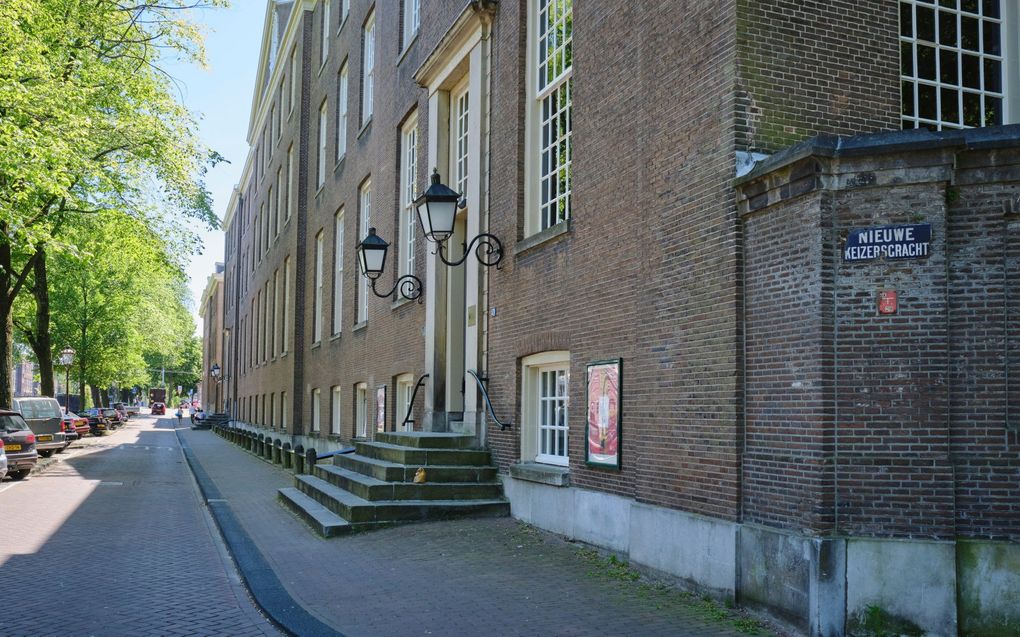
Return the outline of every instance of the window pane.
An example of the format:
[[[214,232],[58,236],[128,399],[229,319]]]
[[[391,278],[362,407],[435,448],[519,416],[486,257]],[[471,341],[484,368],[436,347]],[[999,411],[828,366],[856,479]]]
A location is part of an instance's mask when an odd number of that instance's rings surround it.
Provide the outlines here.
[[[954,50],[940,49],[939,54],[940,81],[947,84],[958,85],[958,70],[959,54]]]
[[[958,93],[955,89],[941,89],[941,121],[946,122],[959,124],[959,116]]]
[[[916,6],[917,16],[917,39],[931,42],[935,42],[935,14],[934,9],[922,6]]]

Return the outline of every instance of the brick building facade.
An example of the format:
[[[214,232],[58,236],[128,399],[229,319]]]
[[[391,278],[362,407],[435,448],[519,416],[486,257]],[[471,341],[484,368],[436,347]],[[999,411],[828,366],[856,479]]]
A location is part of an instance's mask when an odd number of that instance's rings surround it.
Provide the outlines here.
[[[209,277],[200,302],[199,314],[203,324],[201,399],[203,408],[210,414],[224,411],[224,393],[221,385],[225,334],[224,327],[223,295],[224,263],[217,263],[215,272]]]
[[[718,3],[578,3],[565,0],[270,2],[248,137],[252,149],[228,210],[223,335],[225,400],[235,422],[320,450],[337,449],[382,427],[465,432],[494,453],[515,517],[626,554],[635,562],[671,573],[717,595],[766,608],[814,635],[861,634],[876,617],[912,624],[931,634],[1007,634],[1019,625],[1020,486],[1014,374],[1017,280],[1016,130],[999,125],[1020,120],[1014,2],[744,0]],[[422,235],[411,204],[434,168],[462,197],[450,251],[482,232],[498,236],[505,252],[500,267],[445,266]],[[588,364],[621,360],[619,467],[587,463]],[[843,262],[842,245],[851,229],[930,223],[932,252],[923,259],[862,264]],[[375,296],[356,267],[355,248],[371,226],[392,245],[379,292],[407,273],[423,280],[424,303]],[[897,314],[878,315],[876,294],[898,292]],[[895,130],[972,128],[969,133]],[[427,373],[417,401],[411,389]],[[469,371],[484,379],[486,399]]]

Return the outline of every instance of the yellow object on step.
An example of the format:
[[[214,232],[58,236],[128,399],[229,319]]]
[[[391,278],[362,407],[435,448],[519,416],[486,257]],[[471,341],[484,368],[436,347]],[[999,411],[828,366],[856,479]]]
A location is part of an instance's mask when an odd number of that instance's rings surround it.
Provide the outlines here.
[[[418,468],[416,472],[413,481],[415,483],[422,483],[426,482],[426,473],[424,468]]]

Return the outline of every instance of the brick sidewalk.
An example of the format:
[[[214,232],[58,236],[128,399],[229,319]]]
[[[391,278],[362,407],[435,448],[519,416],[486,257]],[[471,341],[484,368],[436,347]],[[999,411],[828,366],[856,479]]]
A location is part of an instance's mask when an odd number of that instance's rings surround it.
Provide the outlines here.
[[[400,635],[563,635],[706,636],[767,634],[752,622],[707,602],[637,577],[637,573],[587,548],[506,518],[456,521],[409,525],[326,540],[319,538],[301,521],[277,503],[276,489],[293,485],[293,477],[281,469],[251,455],[208,431],[180,432],[204,470],[292,597],[314,616],[350,637]]]

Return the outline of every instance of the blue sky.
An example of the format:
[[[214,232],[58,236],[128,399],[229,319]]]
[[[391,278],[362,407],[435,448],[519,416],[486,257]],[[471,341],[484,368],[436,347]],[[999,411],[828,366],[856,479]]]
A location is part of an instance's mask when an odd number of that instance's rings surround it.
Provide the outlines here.
[[[192,18],[205,27],[208,69],[174,64],[170,70],[179,83],[185,105],[200,117],[199,133],[204,143],[224,156],[231,163],[223,163],[210,171],[207,177],[207,186],[213,195],[215,212],[222,219],[233,188],[239,179],[248,149],[246,134],[266,4],[266,0],[234,0],[229,9],[195,11]],[[201,332],[201,324],[197,316],[198,302],[208,277],[214,270],[215,262],[224,260],[223,232],[206,231],[201,233],[203,245],[202,254],[194,256],[188,269],[194,305],[195,320]]]

